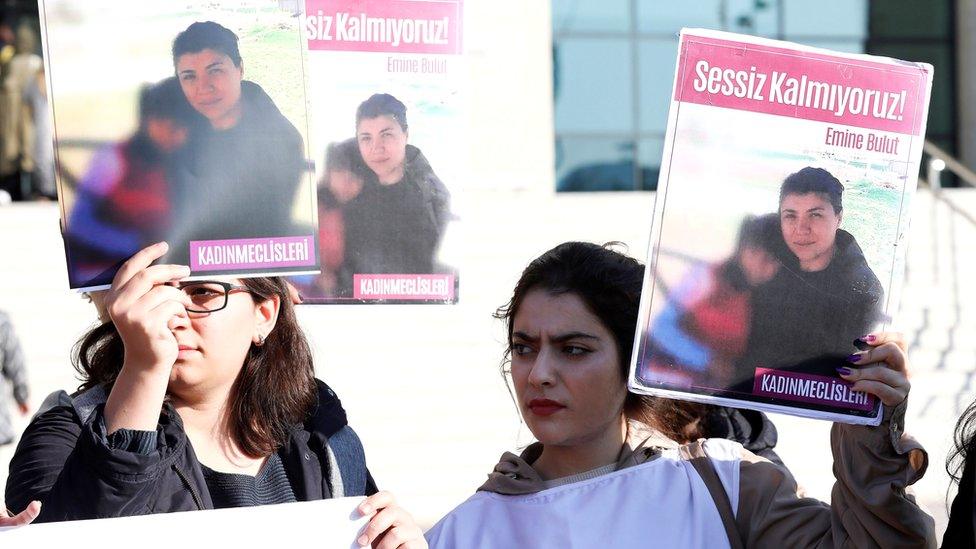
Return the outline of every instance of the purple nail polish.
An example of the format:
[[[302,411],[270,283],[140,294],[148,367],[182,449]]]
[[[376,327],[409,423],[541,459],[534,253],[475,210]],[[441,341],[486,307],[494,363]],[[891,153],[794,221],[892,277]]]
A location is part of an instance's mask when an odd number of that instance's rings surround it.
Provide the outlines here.
[[[867,334],[869,335],[862,336],[861,340],[862,339],[867,342],[873,342],[876,340],[876,336],[872,334]]]
[[[854,363],[858,362],[862,357],[862,355],[857,353],[847,356],[846,359],[848,361]]]
[[[852,374],[853,370],[849,368],[845,367],[837,367],[836,369],[837,373],[843,376],[848,376]]]

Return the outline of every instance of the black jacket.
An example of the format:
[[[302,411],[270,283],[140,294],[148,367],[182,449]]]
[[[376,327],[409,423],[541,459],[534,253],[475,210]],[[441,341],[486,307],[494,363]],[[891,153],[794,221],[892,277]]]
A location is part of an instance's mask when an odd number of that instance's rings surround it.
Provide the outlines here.
[[[945,549],[976,547],[976,456],[970,455],[964,465],[962,475],[958,487],[958,492],[952,503],[947,528],[944,534],[941,547]]]
[[[355,140],[348,140],[341,145],[353,159],[357,170],[363,177],[365,182],[362,192],[345,207],[345,263],[350,274],[419,274],[436,272],[436,255],[451,215],[450,208],[450,194],[418,147],[407,145],[403,180],[393,185],[380,185],[375,175],[362,161]]]
[[[11,461],[6,490],[7,507],[16,514],[34,500],[41,500],[42,507],[38,522],[116,517],[214,508],[202,470],[177,413],[167,404],[157,427],[157,451],[147,456],[108,447],[101,417],[107,396],[100,386],[37,415],[27,428]],[[366,468],[361,444],[353,431],[347,426],[345,413],[337,396],[327,385],[318,380],[318,403],[305,424],[294,426],[288,443],[277,451],[297,501],[305,501],[376,493],[376,488]]]
[[[819,272],[805,272],[800,269],[798,260],[787,248],[780,231],[778,215],[773,214],[763,218],[765,234],[781,264],[779,271],[771,281],[756,288],[752,297],[751,327],[746,352],[739,362],[738,375],[741,388],[751,392],[755,367],[798,370],[808,373],[836,377],[836,367],[848,365],[844,357],[858,350],[853,345],[853,340],[869,332],[882,317],[883,289],[877,277],[868,265],[861,249],[852,235],[839,229],[836,236],[836,251],[828,267]]]

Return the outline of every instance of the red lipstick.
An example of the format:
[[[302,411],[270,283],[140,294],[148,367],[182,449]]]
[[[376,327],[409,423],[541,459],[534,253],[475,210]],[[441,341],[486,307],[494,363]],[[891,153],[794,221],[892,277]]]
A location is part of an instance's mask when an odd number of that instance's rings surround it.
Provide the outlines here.
[[[528,408],[533,414],[541,416],[549,416],[565,408],[565,406],[558,402],[548,399],[532,399],[528,404]]]

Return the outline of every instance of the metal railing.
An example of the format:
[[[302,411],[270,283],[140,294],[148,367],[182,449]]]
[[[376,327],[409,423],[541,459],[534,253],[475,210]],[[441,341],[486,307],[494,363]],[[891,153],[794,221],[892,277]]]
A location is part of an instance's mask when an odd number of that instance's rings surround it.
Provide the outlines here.
[[[923,180],[931,189],[935,198],[946,205],[956,214],[976,227],[976,216],[962,208],[948,196],[941,192],[943,188],[941,179],[942,173],[947,170],[957,177],[962,186],[969,188],[976,188],[976,173],[958,160],[931,142],[926,140],[923,146],[923,165],[925,169],[926,176]]]

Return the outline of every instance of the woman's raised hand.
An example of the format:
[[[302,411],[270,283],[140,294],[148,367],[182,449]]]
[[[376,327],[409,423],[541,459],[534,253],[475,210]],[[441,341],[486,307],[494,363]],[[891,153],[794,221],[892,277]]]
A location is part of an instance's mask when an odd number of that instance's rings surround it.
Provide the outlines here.
[[[167,252],[168,246],[163,242],[143,249],[125,262],[116,275],[111,288],[105,295],[105,307],[123,342],[124,354],[122,368],[112,388],[104,410],[107,435],[119,429],[155,430],[173,366],[179,355],[179,344],[173,331],[180,327],[189,325],[189,318],[185,309],[187,297],[181,290],[165,284],[189,276],[189,267],[173,265],[149,265]]]
[[[852,390],[875,395],[887,406],[894,407],[906,400],[910,390],[909,369],[905,352],[906,346],[902,335],[897,333],[882,332],[864,336],[860,339],[870,347],[868,350],[851,355],[848,360],[857,367],[849,368],[838,368],[838,372],[843,379],[853,383]]]
[[[179,289],[165,284],[187,277],[191,271],[188,267],[177,265],[150,265],[153,261],[164,255],[169,247],[163,242],[142,249],[125,262],[115,276],[111,288],[104,296],[105,308],[121,336],[125,351],[124,365],[130,369],[151,370],[168,373],[177,359],[179,348],[173,330],[181,324],[189,322],[185,306],[186,296]]]
[[[367,498],[357,507],[364,516],[371,516],[370,520],[357,542],[361,546],[366,547],[371,545],[375,549],[426,549],[428,546],[421,530],[410,514],[400,507],[391,493],[385,491],[381,491]]]

